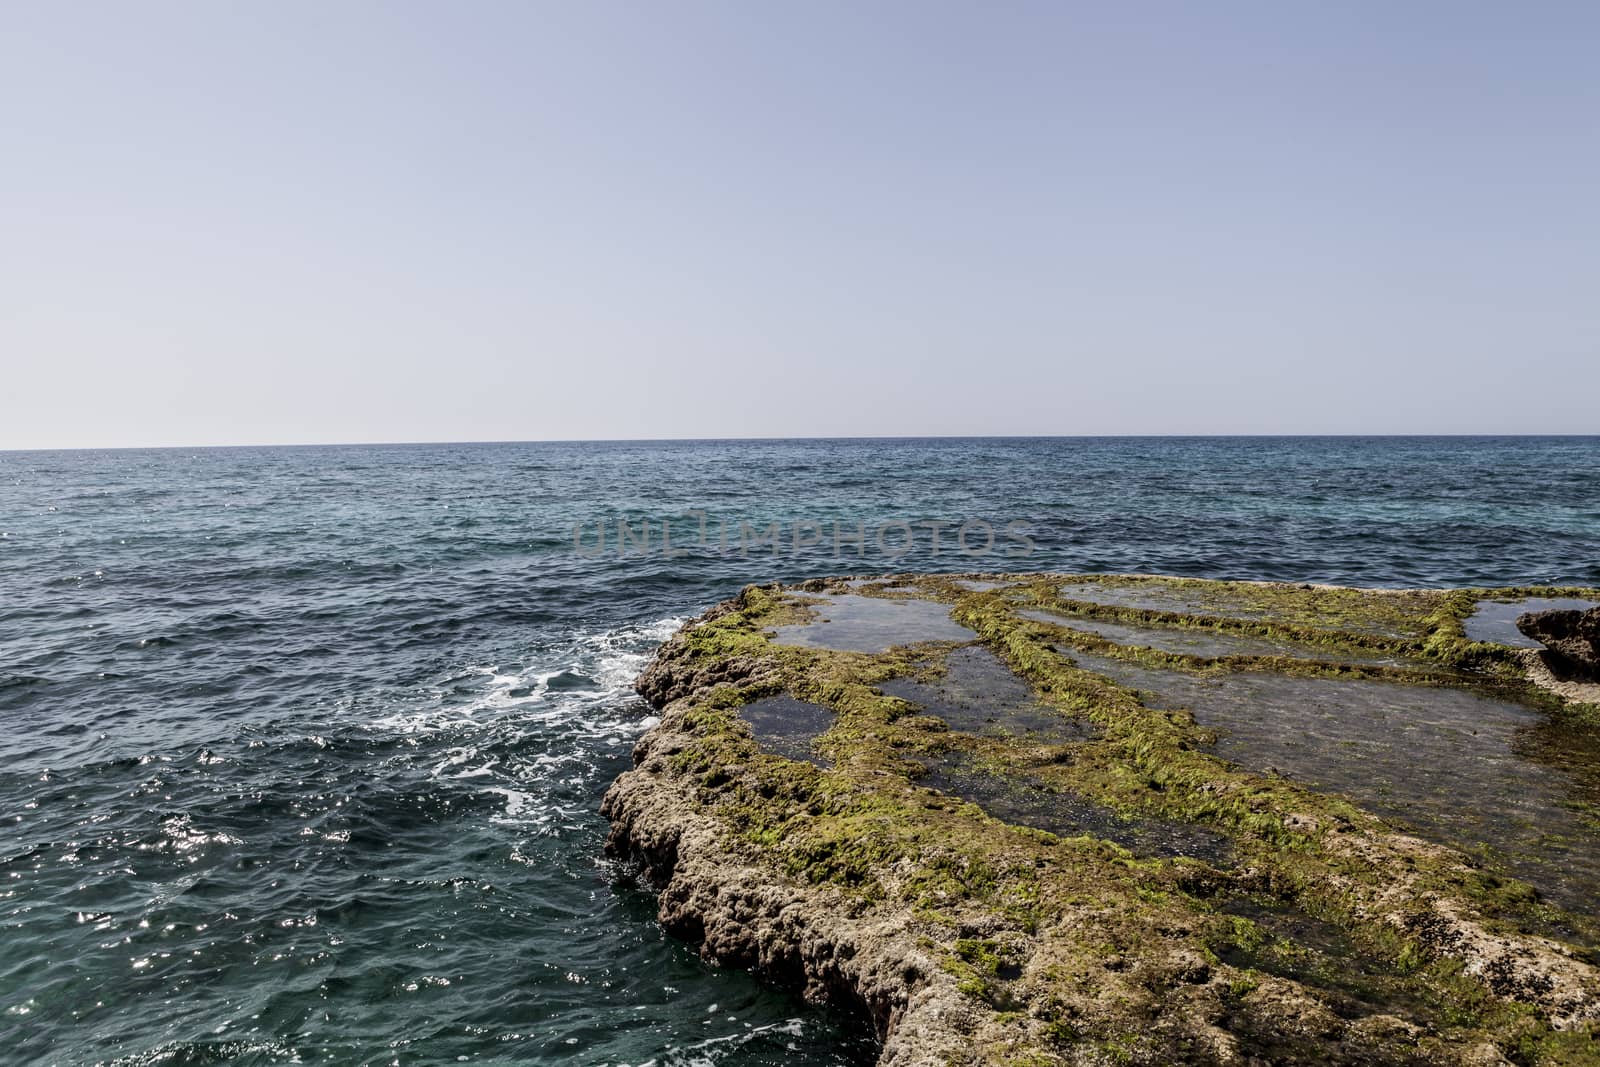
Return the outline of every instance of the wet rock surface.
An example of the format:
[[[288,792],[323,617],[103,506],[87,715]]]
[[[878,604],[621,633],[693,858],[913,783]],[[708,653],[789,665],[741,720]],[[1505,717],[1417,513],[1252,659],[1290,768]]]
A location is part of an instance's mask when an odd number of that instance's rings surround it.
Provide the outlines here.
[[[923,786],[977,804],[989,814],[1005,822],[1068,837],[1085,836],[1112,842],[1143,858],[1192,858],[1220,867],[1232,864],[1232,849],[1228,836],[1193,824],[1167,820],[1131,818],[1069,790],[1059,790],[1028,774],[1004,774],[982,769],[958,755],[936,764],[927,776],[919,780]]]
[[[1600,607],[1586,610],[1549,610],[1525,613],[1516,618],[1516,627],[1524,635],[1542,644],[1547,650],[1547,661],[1561,676],[1589,680],[1600,679]]]
[[[638,684],[661,716],[605,799],[610,852],[635,864],[659,890],[662,925],[720,963],[742,967],[855,1016],[879,1038],[882,1064],[1592,1064],[1600,1047],[1600,973],[1594,965],[1595,830],[1600,829],[1599,747],[1581,705],[1509,699],[1532,691],[1520,652],[1471,642],[1461,627],[1478,597],[1116,576],[900,576],[887,580],[811,580],[800,590],[752,586],[672,637]],[[1026,616],[1089,586],[1162,599],[1163,607],[1107,606],[1119,617],[1093,620],[1102,656],[1086,653]],[[1203,642],[1224,638],[1313,648],[1253,665],[1173,659],[1144,638],[1151,631]],[[1400,684],[1407,671],[1333,665],[1321,653],[1356,647],[1453,671],[1451,687]],[[1171,610],[1178,600],[1207,609],[1203,625]],[[1215,632],[1223,608],[1236,612],[1236,632]]]

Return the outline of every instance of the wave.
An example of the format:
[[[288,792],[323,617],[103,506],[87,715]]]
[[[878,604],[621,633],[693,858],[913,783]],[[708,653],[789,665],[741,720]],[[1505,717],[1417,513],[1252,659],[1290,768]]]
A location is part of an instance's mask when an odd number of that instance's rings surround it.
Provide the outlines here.
[[[659,1057],[642,1062],[632,1067],[713,1067],[727,1056],[737,1054],[753,1043],[770,1045],[775,1049],[795,1050],[794,1039],[806,1036],[806,1022],[799,1017],[763,1025],[748,1025],[744,1031],[712,1037],[681,1048],[669,1049]],[[716,1011],[716,1005],[711,1005],[711,1011]]]
[[[501,807],[491,820],[555,834],[593,820],[593,790],[612,774],[638,734],[657,721],[632,690],[633,682],[657,647],[683,623],[682,617],[668,617],[649,623],[572,634],[565,641],[539,650],[528,664],[510,670],[498,664],[472,665],[431,685],[435,707],[400,712],[370,722],[369,731],[427,741],[429,780],[498,798]]]

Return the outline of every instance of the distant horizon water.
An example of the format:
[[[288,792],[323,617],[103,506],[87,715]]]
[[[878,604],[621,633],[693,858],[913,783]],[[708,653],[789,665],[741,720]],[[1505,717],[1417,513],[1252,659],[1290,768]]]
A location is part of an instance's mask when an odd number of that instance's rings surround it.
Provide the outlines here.
[[[1569,439],[1600,438],[1600,431],[1575,431],[1567,432],[1461,432],[1367,433],[1353,432],[1297,434],[1268,433],[1173,433],[1139,432],[1094,434],[1025,434],[801,435],[713,437],[681,436],[655,437],[534,438],[467,440],[313,441],[133,445],[31,446],[0,448],[0,454],[47,452],[114,452],[206,449],[462,447],[524,445],[677,444],[715,444],[813,442],[1025,441],[1140,440],[1322,440],[1507,439]]]

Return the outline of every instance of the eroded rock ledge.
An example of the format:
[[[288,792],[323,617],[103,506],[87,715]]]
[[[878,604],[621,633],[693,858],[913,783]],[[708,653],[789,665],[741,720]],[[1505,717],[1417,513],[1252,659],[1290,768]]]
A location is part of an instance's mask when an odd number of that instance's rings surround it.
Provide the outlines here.
[[[1022,1063],[1600,1063],[1600,972],[1594,964],[1600,914],[1585,914],[1586,867],[1569,863],[1564,910],[1495,857],[1453,840],[1449,806],[1475,804],[1471,781],[1433,817],[1422,789],[1411,833],[1354,802],[1359,778],[1336,793],[1303,780],[1303,770],[1338,776],[1338,761],[1254,767],[1247,742],[1221,753],[1229,723],[1128,686],[1125,671],[1216,687],[1281,684],[1285,693],[1398,694],[1396,708],[1444,700],[1458,713],[1508,716],[1535,716],[1575,744],[1592,743],[1600,710],[1536,691],[1516,650],[1465,639],[1462,623],[1485,596],[1594,595],[1595,590],[1379,591],[1134,577],[914,576],[747,588],[670,638],[637,686],[662,715],[604,801],[612,853],[635,861],[660,892],[660,921],[715,962],[742,967],[857,1015],[879,1035],[882,1065]],[[1600,786],[1565,769],[1557,820],[1579,813],[1569,856],[1600,838]],[[986,699],[978,666],[999,663],[1026,698]],[[756,712],[803,708],[826,712],[808,736]],[[941,604],[940,641],[922,642],[916,621]]]
[[[1518,617],[1516,624],[1520,632],[1546,645],[1547,663],[1558,667],[1563,678],[1571,677],[1581,681],[1600,681],[1600,608],[1585,611],[1559,610],[1528,613]]]

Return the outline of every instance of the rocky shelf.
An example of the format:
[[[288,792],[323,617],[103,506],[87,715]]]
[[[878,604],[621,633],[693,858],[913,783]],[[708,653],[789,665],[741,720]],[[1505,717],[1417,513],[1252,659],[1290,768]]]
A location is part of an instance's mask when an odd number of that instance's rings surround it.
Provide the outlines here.
[[[637,687],[662,715],[604,800],[612,852],[636,864],[659,891],[660,922],[719,964],[743,967],[857,1018],[875,1033],[882,1065],[1171,1063],[1560,1064],[1600,1063],[1600,712],[1590,687],[1555,684],[1540,654],[1509,625],[1524,602],[1600,603],[1600,589],[1380,590],[1133,576],[969,574],[813,580],[794,587],[752,586],[691,622],[665,644]]]

